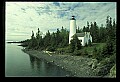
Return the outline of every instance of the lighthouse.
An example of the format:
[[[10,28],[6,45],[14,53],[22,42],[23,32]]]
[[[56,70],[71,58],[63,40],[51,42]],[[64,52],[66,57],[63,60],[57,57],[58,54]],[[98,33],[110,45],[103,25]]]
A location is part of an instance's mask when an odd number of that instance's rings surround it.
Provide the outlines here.
[[[75,16],[72,16],[71,20],[70,18],[70,26],[69,39],[69,43],[70,45],[70,40],[71,40],[73,35],[76,34],[76,21]]]

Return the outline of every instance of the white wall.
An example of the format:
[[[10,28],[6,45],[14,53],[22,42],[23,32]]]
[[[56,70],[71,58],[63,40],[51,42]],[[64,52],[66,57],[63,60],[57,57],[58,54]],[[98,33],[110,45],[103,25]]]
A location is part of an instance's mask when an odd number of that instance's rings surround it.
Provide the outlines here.
[[[81,44],[83,45],[81,46],[85,46],[84,40],[85,42],[84,37],[78,37],[79,40],[82,40]]]
[[[90,34],[90,37],[87,38],[86,36],[82,37],[78,37],[79,40],[82,40],[81,44],[83,45],[81,46],[85,46],[85,43],[89,44],[88,43],[89,38],[90,39],[92,43],[92,38]],[[89,36],[89,35],[88,34],[88,36]]]
[[[92,38],[90,34],[90,39],[92,43]]]
[[[88,44],[88,40],[90,39],[92,43],[92,36],[90,34],[90,32],[86,32],[85,39],[85,41],[84,42]],[[86,37],[87,35],[88,37]],[[89,36],[89,35],[90,35],[90,36]]]

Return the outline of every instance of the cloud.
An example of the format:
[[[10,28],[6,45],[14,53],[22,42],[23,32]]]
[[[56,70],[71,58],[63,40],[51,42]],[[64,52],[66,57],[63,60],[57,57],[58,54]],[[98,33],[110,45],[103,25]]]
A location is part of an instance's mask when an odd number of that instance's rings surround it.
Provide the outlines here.
[[[59,6],[60,8],[60,6],[59,2],[54,2],[52,3],[56,6]]]
[[[98,25],[105,24],[106,19],[107,15],[110,15],[111,17],[116,19],[116,3],[114,2],[6,2],[6,8],[5,12],[6,16],[5,15],[6,23],[6,33],[7,39],[11,39],[11,37],[13,37],[12,39],[14,38],[13,35],[23,35],[20,39],[25,39],[29,37],[25,37],[29,35],[31,36],[31,31],[37,32],[37,28],[40,28],[40,32],[41,31],[44,33],[46,33],[48,29],[49,30],[52,32],[56,31],[55,29],[59,28],[60,29],[61,29],[63,25],[63,27],[68,29],[69,31],[69,20],[72,15],[75,15],[76,19],[77,26],[81,27],[79,28],[84,28],[82,27],[87,25],[86,24],[87,21],[92,22],[96,21]],[[10,35],[11,35],[13,36],[9,36]],[[16,40],[16,36],[15,39]],[[20,38],[17,38],[18,39]]]

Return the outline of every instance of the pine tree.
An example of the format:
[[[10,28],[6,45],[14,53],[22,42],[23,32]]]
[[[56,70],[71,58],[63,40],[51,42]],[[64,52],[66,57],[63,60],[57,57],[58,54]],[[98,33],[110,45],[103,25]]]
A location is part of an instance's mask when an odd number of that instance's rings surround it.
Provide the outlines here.
[[[86,32],[89,32],[90,31],[89,26],[89,22],[87,20],[87,25]]]
[[[42,37],[42,31],[41,33],[38,27],[38,32],[36,34],[37,45],[37,49],[38,48],[42,47],[42,42],[43,44]]]
[[[86,27],[84,25],[83,30],[83,32],[86,32]]]
[[[51,45],[50,41],[51,37],[49,30],[48,31],[45,36],[44,39],[44,47],[46,48]]]
[[[34,37],[34,32],[32,31],[31,41],[32,40],[36,37]]]
[[[90,39],[88,41],[88,46],[92,46],[92,43]]]
[[[29,44],[29,48],[30,48],[34,49],[37,45],[37,42],[35,37],[34,36],[34,32],[32,30],[32,34],[31,39]]]
[[[62,40],[59,29],[57,29],[56,38],[56,44],[59,45],[59,44]]]
[[[99,42],[105,42],[107,37],[106,36],[106,28],[102,26],[104,25],[102,23],[101,26],[99,29]]]
[[[70,41],[70,47],[72,52],[74,52],[74,50],[80,50],[81,48],[81,43],[76,34],[72,37],[74,38]]]
[[[98,37],[99,33],[98,35],[99,32],[98,27],[96,22],[94,22],[93,26],[93,30],[91,34],[92,34],[93,40],[93,42],[98,42]]]

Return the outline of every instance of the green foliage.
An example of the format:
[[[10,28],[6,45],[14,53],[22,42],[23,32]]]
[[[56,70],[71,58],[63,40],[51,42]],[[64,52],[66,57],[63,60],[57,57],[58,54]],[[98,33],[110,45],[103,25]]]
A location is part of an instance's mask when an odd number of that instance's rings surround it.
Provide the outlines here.
[[[87,20],[87,25],[86,32],[89,32],[90,31],[89,26],[89,22]]]
[[[29,48],[32,49],[37,49],[35,47],[37,46],[36,42],[37,44],[37,40],[34,38],[30,41],[29,46]]]
[[[68,46],[64,49],[65,51],[65,53],[72,53],[74,51],[72,51],[70,46]]]
[[[109,38],[107,42],[105,45],[102,49],[98,49],[94,48],[93,57],[94,58],[96,58],[97,59],[99,63],[97,67],[97,75],[100,76],[104,76],[109,74],[110,72],[110,70],[115,63],[116,65],[116,53],[114,51],[114,47],[112,42]]]
[[[76,33],[80,33],[83,32],[83,29],[80,29],[78,25],[78,28],[76,29]]]
[[[81,55],[86,56],[88,55],[88,53],[86,49],[81,53]]]
[[[113,41],[112,41],[109,39],[108,39],[105,46],[103,47],[101,55],[102,53],[103,57],[108,57],[113,54],[114,48]]]
[[[80,50],[81,48],[81,43],[76,34],[72,37],[74,38],[70,41],[70,48],[71,52],[74,52],[74,50]]]
[[[50,42],[51,36],[49,31],[49,29],[47,33],[46,31],[46,34],[44,38],[43,39],[44,48],[48,48],[46,47],[50,46]]]
[[[25,42],[25,40],[22,45],[26,45],[29,49],[40,49],[38,50],[49,49],[50,51],[54,51],[54,49],[59,48],[65,47],[68,46],[69,32],[68,33],[67,29],[64,29],[63,26],[61,30],[57,29],[57,32],[53,32],[51,35],[48,29],[48,33],[47,31],[44,37],[42,37],[42,33],[43,34],[39,29],[39,27],[37,33],[36,34],[36,38],[35,36],[33,31],[32,30],[32,35],[30,40]]]
[[[30,42],[30,39],[26,39],[28,40],[21,41],[21,45],[24,47],[28,47]]]
[[[92,56],[93,59],[97,59],[99,63],[102,59],[104,59],[105,58],[103,54],[102,53],[103,48],[99,47],[99,48],[94,47],[93,51]]]
[[[88,41],[88,46],[92,46],[92,43],[90,39]]]
[[[47,48],[47,51],[51,51],[52,52],[56,50],[55,47],[50,46],[50,47]]]
[[[38,32],[36,33],[36,37],[37,43],[35,44],[37,44],[36,48],[38,49],[43,46],[42,43],[43,43],[42,36],[42,31],[41,33],[38,27]]]
[[[30,40],[28,48],[30,48],[34,49],[37,45],[37,43],[36,45],[37,41],[34,36],[34,32],[32,30],[32,33],[31,40]]]
[[[116,63],[110,70],[110,75],[108,76],[115,78],[116,76]]]
[[[32,43],[34,44],[33,42],[36,42],[37,45],[37,48],[44,48],[44,49],[48,47],[48,46],[61,47],[61,48],[64,47],[68,46],[69,34],[69,33],[65,28],[64,30],[63,25],[60,31],[58,28],[57,31],[51,34],[50,33],[48,29],[48,31],[45,36],[45,37],[42,38],[42,31],[41,33],[38,27],[38,32],[36,33],[36,37],[34,37],[34,33],[32,30],[32,35],[30,41],[27,43],[25,44],[29,44],[28,43],[31,45],[28,45],[32,47]],[[109,16],[107,16],[106,22],[106,26],[103,26],[103,24],[101,24],[101,28],[100,26],[99,28],[96,22],[92,23],[93,22],[89,23],[87,20],[87,26],[84,26],[83,29],[80,29],[79,27],[76,29],[78,33],[83,32],[90,31],[91,35],[92,35],[93,43],[95,42],[99,43],[97,42],[106,42],[109,36],[112,41],[113,39],[113,41],[115,45],[116,37],[116,27],[117,25],[114,18],[112,22],[112,18]],[[79,49],[77,45],[78,45],[77,43],[76,48],[77,50],[77,48]],[[34,39],[37,39],[37,41],[36,41]],[[89,42],[90,44],[91,46],[91,42]],[[34,41],[31,41],[33,40],[34,40]]]
[[[110,74],[110,70],[114,64],[113,62],[112,64],[110,58],[104,58],[101,62],[100,60],[98,67],[97,65],[97,69],[99,69],[98,73],[97,74],[97,75],[102,76],[104,76],[108,74],[109,72]]]
[[[85,47],[88,47],[87,41],[85,44]]]
[[[84,25],[83,30],[83,32],[86,32],[86,27]]]
[[[81,55],[81,51],[79,50],[74,50],[73,55],[76,56],[80,56]]]
[[[98,34],[98,30],[99,30],[98,26],[96,22],[95,21],[93,25],[90,25],[93,27],[90,27],[90,32],[93,39],[93,42],[96,42],[94,43],[98,42],[98,37],[99,39]]]

